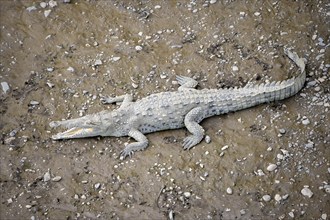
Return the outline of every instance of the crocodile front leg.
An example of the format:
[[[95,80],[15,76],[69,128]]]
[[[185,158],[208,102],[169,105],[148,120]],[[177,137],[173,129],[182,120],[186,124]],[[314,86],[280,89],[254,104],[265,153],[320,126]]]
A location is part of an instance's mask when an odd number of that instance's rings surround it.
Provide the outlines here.
[[[138,130],[136,129],[131,129],[128,134],[128,136],[129,136],[136,140],[137,142],[132,143],[128,144],[125,148],[120,154],[120,158],[121,160],[125,159],[125,157],[129,156],[131,157],[135,150],[136,151],[137,151],[145,149],[148,145],[148,141],[147,137]]]
[[[187,150],[191,148],[197,144],[201,142],[204,136],[204,131],[203,127],[198,124],[202,119],[203,121],[204,116],[203,116],[205,111],[206,110],[201,107],[197,107],[193,109],[185,116],[184,122],[185,126],[192,135],[189,136],[184,139],[183,146],[184,150]]]

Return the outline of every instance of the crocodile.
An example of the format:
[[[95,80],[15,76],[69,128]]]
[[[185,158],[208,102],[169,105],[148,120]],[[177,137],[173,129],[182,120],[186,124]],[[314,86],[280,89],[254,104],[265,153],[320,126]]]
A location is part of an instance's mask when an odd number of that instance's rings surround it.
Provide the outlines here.
[[[129,136],[136,141],[126,145],[120,154],[120,159],[130,156],[136,151],[145,149],[148,145],[148,140],[145,134],[163,130],[185,128],[192,134],[183,139],[183,147],[186,151],[198,144],[203,140],[205,131],[199,123],[205,118],[210,117],[215,115],[219,115],[244,109],[261,104],[284,99],[295,95],[304,85],[306,78],[305,63],[305,59],[299,57],[295,52],[285,49],[284,52],[300,69],[298,76],[283,81],[263,83],[255,85],[251,83],[247,83],[244,87],[239,88],[217,89],[207,89],[199,90],[195,89],[198,83],[196,80],[185,76],[176,76],[179,87],[177,91],[163,92],[150,95],[134,102],[132,95],[128,94],[114,97],[105,96],[101,96],[101,102],[105,104],[121,102],[120,108],[112,111],[104,110],[98,113],[87,115],[79,118],[60,121],[53,121],[49,123],[50,127],[54,127],[63,126],[69,130],[53,135],[52,140],[104,136],[112,136],[116,137]]]

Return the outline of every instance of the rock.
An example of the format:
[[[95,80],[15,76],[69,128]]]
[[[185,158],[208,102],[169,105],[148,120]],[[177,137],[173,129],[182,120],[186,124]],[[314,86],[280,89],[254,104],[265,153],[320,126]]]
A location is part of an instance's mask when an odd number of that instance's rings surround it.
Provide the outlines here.
[[[101,185],[100,183],[97,183],[94,185],[95,189],[99,189]]]
[[[51,11],[50,8],[49,10],[45,10],[44,12],[44,16],[47,17],[50,15]]]
[[[211,140],[210,136],[206,135],[205,137],[205,141],[208,145],[211,141]]]
[[[269,195],[265,195],[261,198],[266,202],[267,202],[271,200],[271,196]]]
[[[210,0],[210,4],[215,4],[217,1],[218,0]]]
[[[189,192],[184,192],[183,195],[187,198],[189,198],[191,195],[191,193]]]
[[[274,171],[277,167],[277,165],[275,164],[269,164],[267,168],[266,169],[271,172],[272,171]]]
[[[63,0],[63,3],[70,3],[72,1],[70,0]]]
[[[9,84],[6,82],[1,82],[1,86],[4,93],[6,94],[10,89]]]
[[[47,7],[47,3],[45,2],[40,2],[40,7],[42,8],[46,8]]]
[[[280,202],[282,199],[282,197],[278,194],[276,194],[274,198],[277,202]]]
[[[57,6],[57,2],[53,0],[50,0],[49,3],[48,3],[51,8],[53,8]]]
[[[136,46],[135,47],[136,52],[137,51],[141,51],[143,49],[142,46],[138,46],[140,45]]]
[[[12,145],[13,143],[16,139],[15,137],[8,137],[10,138],[6,138],[4,141],[5,144],[8,145]]]
[[[229,186],[226,190],[227,194],[231,195],[232,193],[233,195],[233,191]]]
[[[112,60],[113,61],[115,62],[120,60],[122,58],[120,57],[113,57]]]
[[[254,15],[256,16],[260,16],[262,14],[259,12],[255,12]]]
[[[70,66],[70,67],[67,68],[67,72],[68,71],[72,73],[76,70],[74,68]],[[102,60],[101,63],[102,65]],[[96,62],[96,61],[95,60],[95,62]]]
[[[94,66],[98,66],[102,65],[102,61],[99,59],[97,59],[96,61],[95,59]]]
[[[51,179],[53,180],[51,181],[55,182],[59,182],[62,178],[61,176],[57,176]]]
[[[44,174],[43,179],[43,181],[45,182],[49,182],[47,181],[51,180],[51,178],[50,171],[48,171]]]
[[[30,100],[30,105],[39,105],[39,102],[37,101],[32,100],[31,102]]]
[[[235,72],[236,72],[240,69],[236,66],[232,66],[232,70]]]
[[[307,187],[304,187],[301,191],[302,195],[307,196],[305,197],[311,198],[313,195],[312,191]]]
[[[31,6],[25,9],[29,12],[36,10],[37,10],[36,6]]]
[[[280,134],[285,134],[286,132],[286,130],[285,129],[281,129],[279,130]]]
[[[310,120],[304,116],[302,120],[302,124],[305,125],[306,125],[310,124]]]

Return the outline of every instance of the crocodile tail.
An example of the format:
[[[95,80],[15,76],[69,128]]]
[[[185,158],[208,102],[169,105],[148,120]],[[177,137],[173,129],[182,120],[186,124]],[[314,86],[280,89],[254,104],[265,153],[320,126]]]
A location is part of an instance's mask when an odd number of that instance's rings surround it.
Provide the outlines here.
[[[300,71],[299,76],[291,78],[287,80],[282,81],[274,82],[252,86],[248,85],[243,89],[255,91],[248,98],[250,102],[250,106],[252,106],[263,103],[268,102],[280,100],[290,97],[294,95],[301,90],[306,80],[305,61],[304,59],[299,57],[296,53],[288,50],[284,50],[285,54],[299,67]]]

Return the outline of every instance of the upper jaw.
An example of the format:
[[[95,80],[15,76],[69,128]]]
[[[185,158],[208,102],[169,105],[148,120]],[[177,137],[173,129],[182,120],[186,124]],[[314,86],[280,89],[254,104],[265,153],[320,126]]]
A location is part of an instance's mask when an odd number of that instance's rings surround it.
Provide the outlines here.
[[[64,139],[77,138],[81,138],[97,136],[101,135],[101,129],[99,129],[95,127],[74,127],[64,132],[62,132],[52,136],[52,139],[55,140]]]

